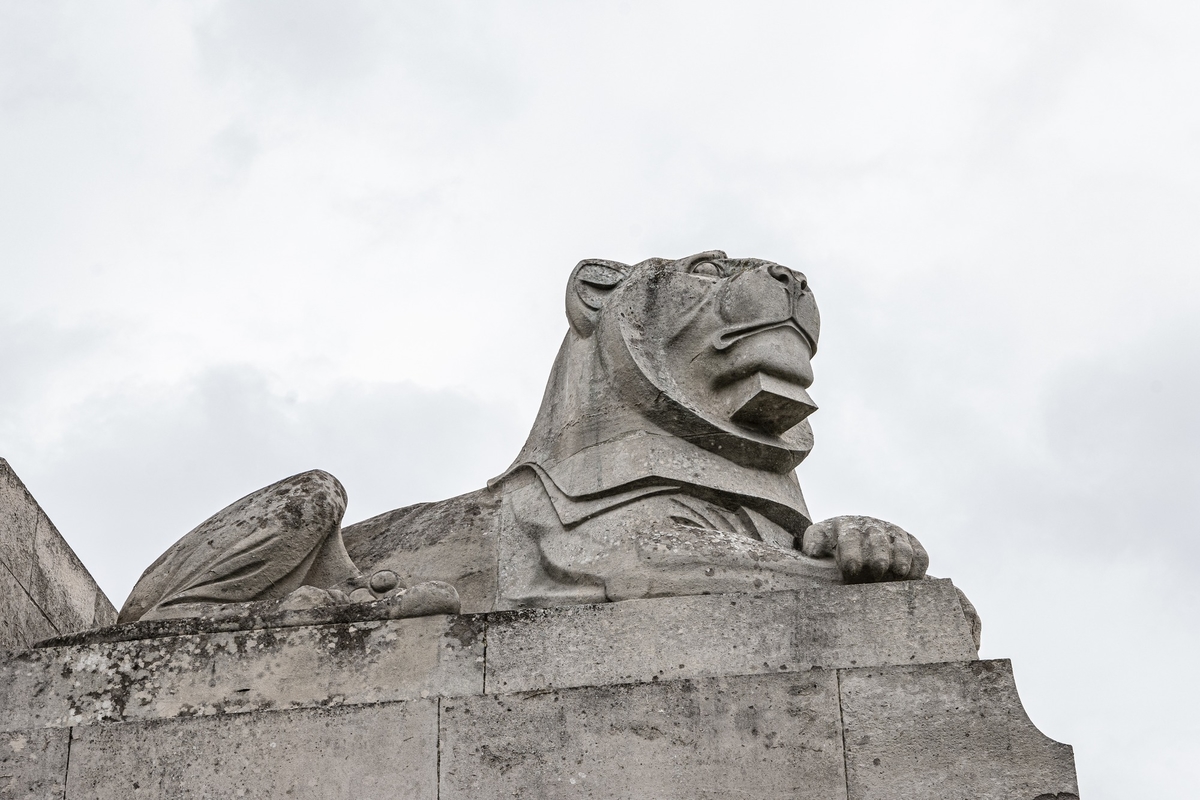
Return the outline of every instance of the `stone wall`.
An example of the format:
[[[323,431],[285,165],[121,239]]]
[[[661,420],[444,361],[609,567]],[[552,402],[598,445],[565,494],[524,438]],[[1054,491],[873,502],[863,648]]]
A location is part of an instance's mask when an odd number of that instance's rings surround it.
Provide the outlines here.
[[[283,796],[301,798],[568,798],[650,800],[781,797],[862,800],[937,798],[1068,800],[1077,794],[1072,749],[1043,736],[1024,715],[1008,661],[979,661],[953,585],[944,579],[756,594],[663,598],[540,610],[230,631],[204,630],[205,622],[152,622],[62,637],[0,664],[0,795],[78,798]]]
[[[23,650],[38,640],[115,623],[116,610],[47,516],[5,460],[0,459],[0,650]]]

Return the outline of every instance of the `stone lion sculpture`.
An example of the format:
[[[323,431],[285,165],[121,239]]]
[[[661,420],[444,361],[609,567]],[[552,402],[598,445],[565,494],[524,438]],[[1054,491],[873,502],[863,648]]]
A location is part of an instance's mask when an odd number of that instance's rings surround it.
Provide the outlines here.
[[[410,613],[474,612],[679,595],[795,589],[805,585],[922,579],[929,561],[918,539],[891,523],[868,517],[839,517],[812,524],[794,469],[813,447],[808,415],[817,409],[808,395],[820,326],[816,302],[804,275],[776,263],[711,251],[676,260],[653,258],[632,266],[607,260],[583,260],[571,273],[565,297],[569,326],[528,440],[511,466],[483,489],[448,500],[398,509],[341,529],[346,493],[335,478],[318,470],[295,476],[239,500],[182,538],[146,570],[120,613],[119,622],[199,616],[268,601],[289,608],[327,604],[386,603]],[[964,612],[977,619],[963,597]]]

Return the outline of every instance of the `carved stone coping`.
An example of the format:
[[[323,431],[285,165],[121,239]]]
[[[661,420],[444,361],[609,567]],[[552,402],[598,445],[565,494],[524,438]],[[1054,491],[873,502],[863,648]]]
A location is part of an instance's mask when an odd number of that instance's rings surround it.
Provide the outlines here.
[[[5,729],[70,726],[134,720],[370,704],[438,696],[449,697],[724,676],[803,672],[815,668],[850,668],[974,660],[976,653],[953,586],[947,579],[889,584],[819,587],[799,591],[665,598],[535,610],[341,623],[300,627],[180,634],[176,621],[145,623],[166,636],[122,641],[119,629],[101,630],[67,643],[30,650],[0,664],[0,715]]]
[[[155,639],[205,634],[332,625],[346,625],[430,615],[407,612],[402,605],[381,600],[376,602],[329,605],[315,608],[277,611],[278,602],[267,601],[243,604],[230,610],[244,610],[244,613],[143,621],[105,627],[46,639],[33,644],[34,648],[48,648]]]

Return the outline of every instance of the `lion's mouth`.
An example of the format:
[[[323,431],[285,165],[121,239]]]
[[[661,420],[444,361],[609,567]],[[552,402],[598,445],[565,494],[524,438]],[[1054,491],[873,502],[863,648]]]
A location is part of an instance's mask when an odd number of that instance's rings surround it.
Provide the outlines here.
[[[800,335],[809,347],[810,351],[815,350],[813,343],[796,322],[791,317],[787,319],[773,322],[757,323],[729,328],[717,333],[712,340],[712,347],[718,351],[726,350],[745,338],[767,331],[782,328],[790,328]]]

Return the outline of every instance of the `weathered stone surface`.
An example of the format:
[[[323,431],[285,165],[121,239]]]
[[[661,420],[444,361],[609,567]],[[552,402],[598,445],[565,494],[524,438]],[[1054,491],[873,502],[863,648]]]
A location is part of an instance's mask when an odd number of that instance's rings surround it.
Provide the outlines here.
[[[280,776],[281,785],[316,792],[327,772],[335,777],[328,796],[339,796],[351,771],[363,780],[349,791],[380,791],[372,781],[397,765],[371,756],[360,762],[327,743],[344,719],[360,719],[364,732],[380,727],[369,714],[395,701],[441,701],[440,735],[423,729],[424,745],[441,748],[441,790],[445,797],[611,798],[798,797],[899,798],[1032,798],[1075,792],[1071,750],[1040,736],[1021,711],[1007,662],[974,662],[970,633],[949,580],[929,580],[751,595],[668,598],[528,611],[169,636],[197,619],[148,622],[70,637],[75,644],[37,648],[0,663],[0,727],[74,729],[69,797],[134,797],[132,781],[151,796],[237,796],[230,786],[245,786],[250,796],[262,796],[261,783],[236,783],[250,772]],[[256,755],[283,729],[291,757],[278,767]],[[130,629],[161,636],[138,640],[105,640]],[[136,765],[120,775],[103,774],[107,763]],[[315,710],[344,709],[351,717],[327,717]],[[92,756],[77,758],[80,741],[90,742]],[[308,716],[281,712],[313,708]],[[344,759],[345,772],[326,761]]]
[[[11,574],[5,566],[0,565],[0,658],[6,657],[5,651],[16,651],[26,649],[36,641],[53,635],[57,632],[45,615]]]
[[[692,800],[736,797],[836,799],[845,797],[841,731],[838,722],[837,685],[834,672],[816,670],[808,673],[587,688],[443,700],[441,714],[441,800],[483,800],[519,797],[523,800],[590,798],[609,800]]]
[[[974,800],[1031,800],[1046,796],[1067,800],[1078,795],[1071,747],[1046,738],[1029,720],[1021,704],[1008,660],[846,670],[840,673],[841,706],[845,736],[849,800],[914,800],[918,798],[970,798]]]
[[[119,613],[120,622],[201,615],[214,604],[250,602],[282,598],[304,584],[327,589],[360,574],[347,555],[340,536],[340,525],[347,501],[345,490],[334,476],[316,469],[287,478],[239,499],[186,534],[144,572]]]
[[[37,506],[32,497],[6,461],[0,457],[0,562],[22,585],[26,584],[32,568],[33,551],[37,520]]]
[[[807,416],[817,408],[808,394],[821,321],[807,277],[778,263],[710,251],[675,260],[654,258],[632,265],[592,258],[578,263],[567,283],[568,329],[527,442],[509,469],[485,489],[445,501],[398,509],[347,528],[344,549],[335,524],[345,497],[322,487],[338,485],[330,475],[313,471],[261,490],[219,513],[180,541],[147,570],[122,611],[121,620],[208,615],[205,604],[247,602],[284,595],[304,584],[328,590],[348,570],[394,572],[404,584],[438,580],[457,587],[464,611],[480,612],[669,596],[789,590],[815,585],[921,579],[928,563],[919,541],[894,524],[865,517],[845,517],[829,528],[828,547],[802,551],[795,547],[811,520],[793,469],[813,447]],[[282,495],[310,521],[295,525],[274,509]]]
[[[49,519],[39,507],[37,529],[34,542],[34,555],[29,587],[30,595],[62,633],[85,630],[96,626],[113,624],[116,620],[116,611],[99,588],[86,568]]]
[[[23,653],[0,665],[0,703],[5,727],[63,726],[145,719],[241,713],[259,710],[378,703],[428,696],[479,693],[483,691],[484,641],[481,620],[469,617],[429,617],[313,627],[257,630],[43,648]]]
[[[0,650],[22,649],[46,637],[83,630],[115,621],[115,610],[78,558],[6,462],[0,458]]]
[[[814,667],[844,667],[972,660],[977,655],[953,585],[949,580],[926,580],[868,585],[813,587],[804,590],[753,595],[721,595],[656,599],[492,614],[488,616],[487,691],[496,693],[696,677],[802,671]]]
[[[355,563],[395,572],[404,586],[431,580],[440,580],[454,585],[461,600],[463,613],[480,613],[494,610],[497,596],[498,525],[499,495],[484,489],[436,503],[426,503],[394,510],[347,527],[342,531],[346,549]]]
[[[302,587],[292,594],[319,601],[292,604],[275,600],[241,604],[225,604],[212,606],[215,615],[146,620],[53,637],[37,643],[38,647],[59,647],[124,641],[153,640],[177,636],[329,625],[343,625],[426,616],[459,613],[459,603],[454,587],[440,582],[430,581],[378,598],[366,587],[355,591],[366,593],[363,602],[335,602],[329,591],[309,586]]]
[[[521,691],[699,677],[805,671],[809,669],[974,659],[975,651],[952,584],[947,579],[867,585],[815,587],[793,592],[655,599],[562,608],[397,621],[359,619],[348,614],[366,606],[342,606],[284,612],[293,617],[342,610],[347,616],[322,620],[330,624],[279,629],[276,617],[192,618],[142,622],[49,640],[0,670],[0,677],[11,677],[11,689],[0,688],[0,705],[33,724],[83,724],[100,721],[402,699],[424,692],[449,695]]]
[[[128,800],[132,798],[313,798],[317,800],[384,798],[434,800],[437,796],[437,702],[431,699],[364,707],[241,714],[234,717],[178,720],[77,728],[72,746],[66,800]]]
[[[61,800],[64,791],[67,767],[70,732],[66,730],[42,730],[0,731],[0,798],[25,798],[41,800]]]

